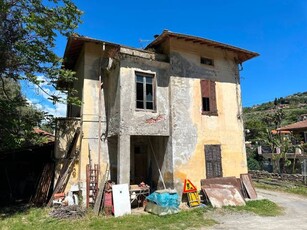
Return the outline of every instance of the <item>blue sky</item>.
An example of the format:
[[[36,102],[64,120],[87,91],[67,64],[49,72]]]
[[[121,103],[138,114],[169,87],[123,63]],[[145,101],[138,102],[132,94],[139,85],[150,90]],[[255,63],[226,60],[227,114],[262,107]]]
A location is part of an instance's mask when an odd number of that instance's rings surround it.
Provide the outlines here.
[[[286,1],[280,0],[260,0],[256,1],[242,0],[208,0],[183,1],[177,0],[133,1],[93,1],[75,0],[76,5],[85,13],[82,17],[83,22],[79,27],[76,32],[82,35],[139,48],[143,47],[148,43],[139,40],[152,40],[155,34],[159,34],[165,29],[175,32],[198,36],[229,44],[257,52],[260,56],[244,63],[241,75],[242,98],[244,106],[250,106],[272,100],[276,97],[281,97],[298,92],[307,92],[307,0],[290,0]],[[66,38],[59,38],[57,42],[56,53],[62,57],[66,43]]]

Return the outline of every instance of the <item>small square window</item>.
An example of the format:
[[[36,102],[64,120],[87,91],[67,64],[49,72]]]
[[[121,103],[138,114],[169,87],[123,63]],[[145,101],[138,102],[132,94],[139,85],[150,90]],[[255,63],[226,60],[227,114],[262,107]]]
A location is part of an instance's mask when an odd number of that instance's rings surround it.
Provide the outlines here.
[[[213,59],[202,57],[200,59],[200,63],[203,64],[207,65],[214,66],[214,62]]]

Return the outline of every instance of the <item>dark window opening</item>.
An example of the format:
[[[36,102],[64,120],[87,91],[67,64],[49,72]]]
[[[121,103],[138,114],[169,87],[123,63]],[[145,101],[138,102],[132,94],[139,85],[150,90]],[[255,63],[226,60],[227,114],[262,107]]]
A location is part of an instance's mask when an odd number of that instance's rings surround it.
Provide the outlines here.
[[[202,99],[202,114],[207,115],[213,115],[217,116],[218,114],[216,100],[215,81],[209,80],[201,80],[200,83]]]
[[[150,110],[154,110],[154,83],[154,76],[149,74],[140,73],[136,73],[136,108],[141,109]]]
[[[201,64],[203,64],[213,66],[214,66],[214,62],[213,59],[203,57],[202,56],[200,60]]]
[[[210,111],[210,102],[208,97],[203,97],[202,100],[202,110],[205,111]]]

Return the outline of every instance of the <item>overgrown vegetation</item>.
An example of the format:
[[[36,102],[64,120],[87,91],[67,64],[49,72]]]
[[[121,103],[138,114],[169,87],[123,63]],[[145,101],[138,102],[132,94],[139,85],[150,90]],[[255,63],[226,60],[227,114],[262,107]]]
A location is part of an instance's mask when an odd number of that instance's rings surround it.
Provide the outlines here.
[[[257,147],[260,146],[267,148],[267,153],[272,153],[270,157],[271,161],[270,166],[274,172],[285,173],[294,173],[298,170],[296,163],[296,154],[295,147],[305,151],[305,145],[302,145],[303,137],[298,135],[275,133],[270,132],[279,128],[282,126],[292,123],[297,122],[300,116],[301,115],[307,113],[307,92],[299,93],[282,98],[277,98],[273,101],[252,107],[244,108],[244,119],[246,134],[246,141],[249,141],[251,145],[247,152],[248,158],[248,166],[250,170],[257,170],[263,168],[263,157],[258,155]],[[294,160],[289,160],[286,153],[294,153]]]
[[[70,83],[75,79],[74,74],[71,70],[67,70],[62,67],[63,60],[54,53],[56,39],[58,35],[69,36],[77,27],[80,22],[80,17],[82,13],[71,0],[49,0],[45,1],[37,0],[1,0],[0,7],[0,113],[0,151],[14,150],[27,144],[38,144],[42,142],[33,132],[33,128],[38,125],[43,118],[49,118],[44,112],[40,111],[28,104],[25,98],[21,95],[19,81],[22,80],[29,82],[35,85],[47,95],[52,102],[57,103],[65,100],[61,95],[50,89],[56,87],[58,80],[60,80]],[[70,103],[81,104],[74,89],[67,88],[58,90],[69,93],[67,100]],[[42,87],[48,85],[48,90]]]
[[[277,111],[282,109],[283,117],[279,125],[284,126],[288,124],[293,123],[298,121],[298,117],[302,114],[307,114],[307,92],[302,93],[298,93],[282,98],[277,98],[273,101],[265,103],[251,107],[246,107],[243,109],[245,128],[250,130],[250,133],[247,134],[247,138],[249,141],[253,141],[257,138],[259,133],[264,131],[267,129],[271,130],[276,128],[276,123],[272,122],[265,122],[269,118],[271,119]]]
[[[231,206],[225,207],[226,209],[236,211],[245,211],[254,213],[261,216],[275,216],[280,215],[283,213],[283,209],[273,202],[269,200],[265,199],[261,200],[253,200],[246,202],[246,205],[244,206]]]
[[[8,216],[2,216],[0,220],[0,229],[4,230],[13,229],[23,229],[21,230],[30,229],[42,229],[46,230],[50,229],[54,230],[59,229],[74,229],[72,230],[81,229],[133,229],[137,230],[146,229],[180,229],[195,228],[210,226],[218,223],[212,219],[204,219],[205,208],[196,208],[189,211],[183,211],[177,214],[160,217],[151,214],[135,215],[130,215],[116,218],[99,216],[98,217],[90,213],[84,218],[76,220],[60,220],[54,219],[48,216],[49,209],[42,209],[32,208],[23,213],[18,213]]]
[[[0,9],[0,81],[3,85],[5,79],[17,80],[26,80],[36,85],[42,89],[41,85],[46,83],[55,87],[59,79],[70,82],[74,80],[74,72],[62,68],[63,60],[55,54],[54,50],[56,39],[58,35],[69,36],[77,27],[80,22],[80,17],[82,13],[71,0],[49,0],[45,1],[39,0],[1,0]],[[53,102],[58,102],[62,98],[49,92],[45,91]],[[67,99],[74,101],[76,98],[71,97]],[[76,92],[71,89],[70,96]],[[40,80],[39,76],[43,76],[44,80]]]
[[[21,212],[16,211],[11,213],[6,210],[0,210],[0,230],[19,229],[25,230],[28,229],[45,229],[43,230],[70,229],[74,230],[81,229],[133,229],[137,230],[146,229],[189,229],[212,226],[218,223],[213,219],[208,218],[208,212],[210,212],[210,218],[214,217],[214,213],[220,209],[200,207],[185,211],[182,211],[177,214],[164,216],[160,217],[152,214],[143,214],[129,215],[117,218],[98,216],[98,217],[89,212],[85,218],[74,220],[58,220],[47,216],[51,209],[42,209],[34,208],[26,209]],[[275,216],[282,213],[282,209],[271,201],[265,200],[257,200],[253,201],[247,201],[246,206],[230,207],[225,207],[224,209],[229,211],[251,212],[263,216]]]
[[[0,84],[0,152],[14,149],[30,145],[39,145],[47,141],[46,138],[34,132],[33,127],[43,127],[46,131],[48,128],[47,122],[43,123],[44,119],[48,115],[29,104],[25,98],[21,93],[20,85],[15,81],[11,79],[4,79],[5,84]],[[5,93],[7,96],[6,98]]]

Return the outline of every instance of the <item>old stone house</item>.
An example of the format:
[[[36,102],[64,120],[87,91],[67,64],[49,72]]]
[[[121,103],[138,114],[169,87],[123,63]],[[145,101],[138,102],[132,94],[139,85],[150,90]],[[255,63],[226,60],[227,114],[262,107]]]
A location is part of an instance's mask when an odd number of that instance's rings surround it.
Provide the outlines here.
[[[243,129],[240,78],[242,63],[259,55],[237,47],[198,37],[176,33],[165,30],[143,50],[77,35],[73,35],[68,40],[64,57],[66,68],[76,71],[77,79],[72,86],[79,91],[82,107],[68,105],[67,119],[81,128],[81,134],[76,146],[81,155],[69,184],[77,183],[85,196],[86,190],[86,164],[97,164],[100,169],[100,178],[104,174],[106,167],[110,167],[110,178],[117,183],[137,184],[143,181],[153,188],[160,188],[164,182],[166,187],[176,188],[180,193],[184,179],[189,178],[200,190],[200,179],[215,177],[236,176],[247,172],[247,168]],[[65,155],[62,148],[56,154],[59,160]]]

